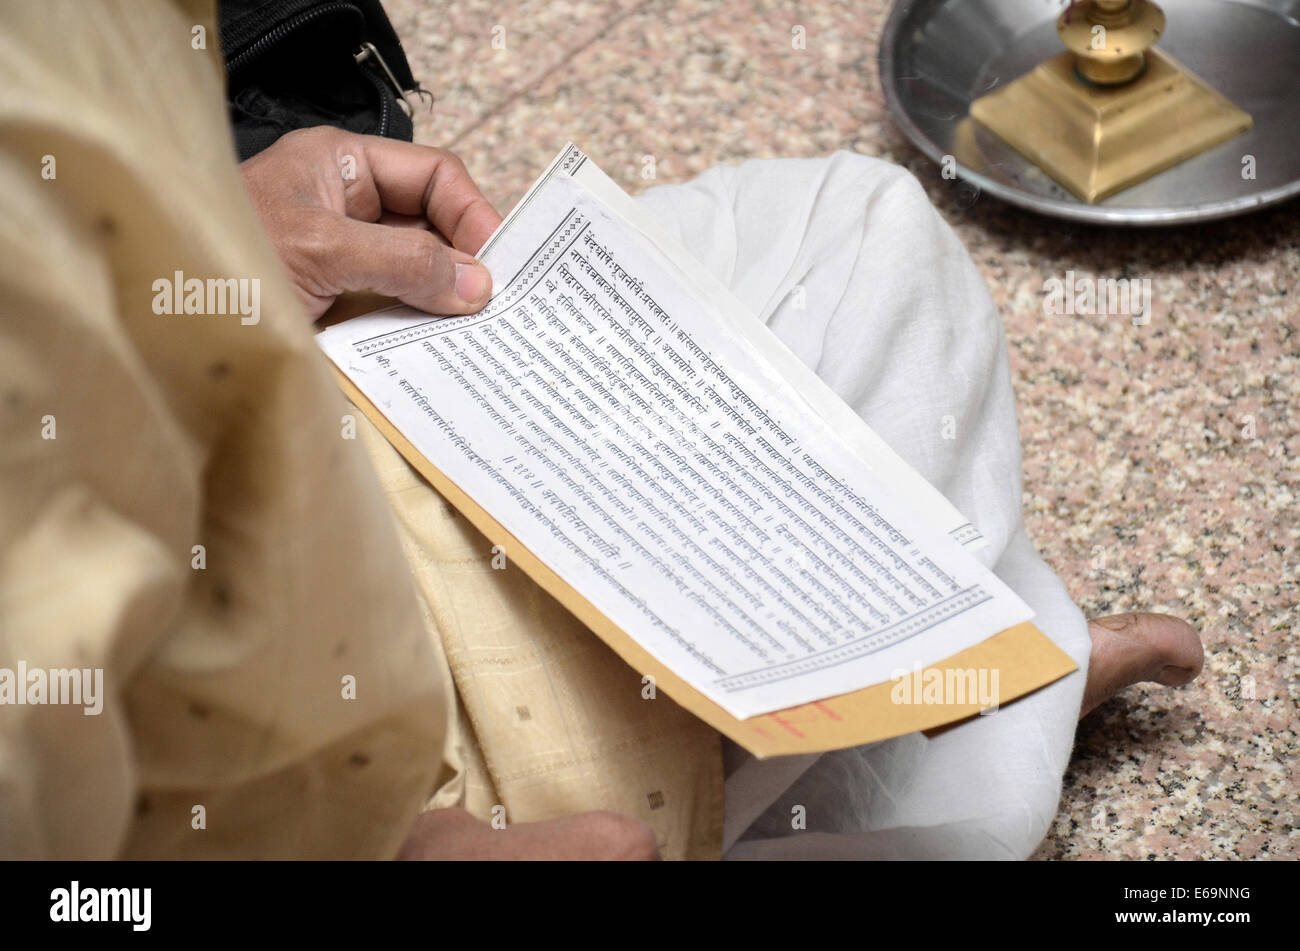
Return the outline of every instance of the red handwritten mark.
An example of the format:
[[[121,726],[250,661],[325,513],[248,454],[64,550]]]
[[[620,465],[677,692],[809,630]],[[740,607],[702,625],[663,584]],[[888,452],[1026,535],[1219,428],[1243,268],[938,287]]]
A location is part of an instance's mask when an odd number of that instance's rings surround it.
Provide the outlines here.
[[[842,718],[832,710],[821,702],[814,702],[813,706],[814,706],[829,718],[837,722],[842,721]]]
[[[796,728],[791,724],[776,714],[772,714],[772,719],[781,726],[797,737],[802,738],[804,735]]]

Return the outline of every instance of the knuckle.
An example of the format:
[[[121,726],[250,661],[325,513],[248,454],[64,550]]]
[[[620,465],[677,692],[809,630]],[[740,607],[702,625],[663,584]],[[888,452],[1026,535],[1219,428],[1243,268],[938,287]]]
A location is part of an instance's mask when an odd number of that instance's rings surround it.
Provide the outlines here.
[[[441,147],[430,147],[430,151],[436,156],[439,164],[443,170],[443,174],[450,173],[453,178],[469,177],[468,169],[462,159],[455,153]]]
[[[281,149],[286,153],[294,156],[300,161],[307,161],[333,155],[345,149],[350,134],[340,129],[330,126],[313,126],[292,131],[281,137],[270,149]]]
[[[430,147],[430,151],[442,162],[448,163],[455,167],[464,168],[463,163],[455,153],[447,149],[439,147]]]
[[[299,141],[320,144],[331,144],[344,140],[346,133],[334,126],[322,125],[309,127],[297,130],[288,134],[285,138],[297,137]]]
[[[339,239],[336,223],[329,220],[329,215],[307,215],[302,221],[295,223],[291,238],[281,248],[281,257],[298,282],[315,293],[339,292],[347,282],[345,270],[340,265],[347,258],[339,254]]]
[[[408,234],[403,236],[410,262],[409,266],[428,276],[437,283],[451,280],[451,264],[444,252],[444,248],[430,232],[411,228]]]
[[[468,177],[468,170],[463,160],[457,154],[450,152],[445,152],[445,160],[450,163],[453,169],[462,174]]]
[[[306,262],[317,265],[321,265],[328,262],[335,252],[335,227],[328,217],[323,215],[311,215],[304,218],[295,230],[295,244],[299,253]]]

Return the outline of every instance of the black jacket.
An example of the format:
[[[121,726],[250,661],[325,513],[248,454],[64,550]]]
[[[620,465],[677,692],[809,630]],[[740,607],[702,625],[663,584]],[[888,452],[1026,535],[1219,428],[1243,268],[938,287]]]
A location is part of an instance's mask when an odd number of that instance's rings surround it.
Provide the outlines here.
[[[412,121],[402,106],[402,97],[413,104],[425,93],[419,90],[398,39],[378,0],[219,0],[218,21],[228,80],[227,100],[240,161],[262,151],[287,132],[308,126],[331,125],[359,133],[374,134],[410,141],[413,133]]]

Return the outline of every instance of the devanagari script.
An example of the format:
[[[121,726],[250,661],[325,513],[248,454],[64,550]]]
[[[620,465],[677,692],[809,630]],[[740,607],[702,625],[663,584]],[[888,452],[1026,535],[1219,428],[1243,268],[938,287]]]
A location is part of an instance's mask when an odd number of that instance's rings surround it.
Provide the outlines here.
[[[668,236],[576,147],[568,146],[516,207],[480,254],[494,276],[494,295],[483,312],[441,319],[401,306],[350,320],[320,332],[318,342],[335,364],[425,458],[600,612],[683,680],[740,719],[879,684],[901,672],[944,659],[1032,616],[1032,611],[968,550],[980,544],[979,532],[786,349],[766,327]]]

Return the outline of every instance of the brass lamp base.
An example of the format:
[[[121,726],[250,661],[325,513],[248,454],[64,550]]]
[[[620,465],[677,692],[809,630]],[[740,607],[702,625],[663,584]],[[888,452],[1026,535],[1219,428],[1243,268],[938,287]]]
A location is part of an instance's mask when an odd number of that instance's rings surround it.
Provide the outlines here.
[[[1074,54],[1067,51],[1047,60],[1018,80],[971,103],[970,115],[999,136],[1087,204],[1096,203],[1251,128],[1252,116],[1242,111],[1171,58],[1155,49],[1146,50],[1146,70],[1139,78],[1121,85],[1105,86],[1089,84],[1076,76]]]

